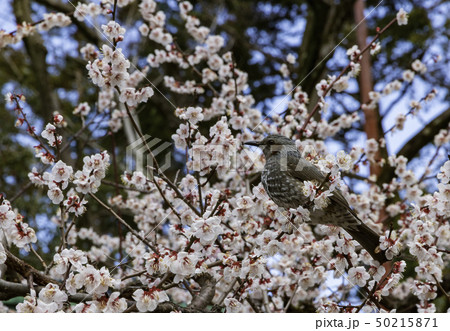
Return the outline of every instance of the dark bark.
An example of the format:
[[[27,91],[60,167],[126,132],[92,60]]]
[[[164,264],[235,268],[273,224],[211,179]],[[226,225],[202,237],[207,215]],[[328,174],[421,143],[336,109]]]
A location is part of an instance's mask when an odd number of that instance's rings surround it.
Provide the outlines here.
[[[190,306],[191,308],[195,309],[204,310],[207,306],[211,304],[215,294],[215,290],[216,282],[212,276],[208,274],[202,274],[196,278],[196,282],[197,281],[201,287],[200,293],[194,297]]]
[[[10,252],[6,250],[7,259],[5,263],[9,269],[10,268],[15,271],[27,280],[32,275],[33,282],[39,285],[45,286],[49,283],[59,284],[59,282],[47,276],[30,265],[15,256]]]
[[[53,111],[58,109],[56,102],[56,96],[53,95],[53,91],[47,70],[47,65],[46,61],[47,51],[42,38],[39,33],[34,33],[23,39],[30,61],[31,61],[30,66],[32,68],[32,72],[30,76],[33,86],[33,87],[38,95],[39,105],[35,110],[37,112],[46,120],[51,118]],[[25,22],[33,22],[31,15],[31,5],[30,0],[23,0],[21,1],[13,1],[13,10],[18,24]]]
[[[327,70],[326,66],[328,58],[332,56],[331,52],[335,46],[339,43],[341,36],[340,32],[344,30],[344,25],[353,22],[352,7],[355,0],[348,0],[337,2],[329,2],[321,0],[308,0],[308,13],[306,19],[306,25],[301,45],[298,54],[299,54],[298,61],[300,64],[298,71],[299,82],[303,80],[301,84],[303,89],[310,97],[310,105],[314,106],[317,101],[317,95],[315,91],[315,85],[326,76]]]
[[[360,94],[360,100],[361,104],[366,104],[370,102],[369,93],[374,90],[373,85],[372,68],[370,58],[370,53],[367,52],[363,54],[360,62],[361,66],[361,71],[358,79]],[[368,139],[374,139],[378,142],[380,138],[383,138],[383,132],[380,113],[378,106],[374,109],[363,109],[365,118],[364,129]],[[368,30],[364,14],[364,0],[357,0],[354,5],[355,24],[357,25],[356,32],[358,46],[360,50],[365,48],[367,44]],[[382,168],[376,164],[370,164],[370,174],[378,176],[380,175]],[[376,154],[375,159],[379,159],[382,157],[387,157],[387,149],[379,147],[381,148]]]

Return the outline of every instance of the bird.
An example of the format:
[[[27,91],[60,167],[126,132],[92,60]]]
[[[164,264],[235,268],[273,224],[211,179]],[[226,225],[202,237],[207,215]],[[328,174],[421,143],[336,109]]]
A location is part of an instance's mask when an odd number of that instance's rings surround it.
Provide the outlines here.
[[[260,147],[265,157],[266,162],[261,175],[261,182],[268,195],[278,206],[288,210],[292,208],[296,209],[300,206],[309,210],[311,224],[322,224],[339,226],[347,232],[376,260],[381,264],[388,261],[383,251],[379,249],[380,236],[361,220],[338,188],[334,189],[329,197],[328,204],[322,209],[314,208],[314,203],[303,193],[304,181],[314,181],[324,190],[329,188],[327,177],[313,164],[304,158],[298,150],[294,141],[282,135],[270,134],[260,141],[248,141],[243,144]]]

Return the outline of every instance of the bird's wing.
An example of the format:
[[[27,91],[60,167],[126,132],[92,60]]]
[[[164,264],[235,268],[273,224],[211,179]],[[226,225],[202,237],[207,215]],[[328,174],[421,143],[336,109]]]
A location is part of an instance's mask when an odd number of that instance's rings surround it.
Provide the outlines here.
[[[312,181],[316,181],[322,183],[326,178],[317,167],[302,157],[299,157],[299,154],[287,153],[287,170],[290,175],[302,181],[306,181],[307,180]]]
[[[293,153],[287,153],[287,167],[289,175],[303,181],[309,180],[310,181],[317,181],[319,186],[324,182],[326,178],[318,168],[308,161],[302,157],[300,159],[298,155],[291,154]],[[332,203],[338,204],[346,209],[359,220],[355,212],[349,206],[348,202],[342,194],[339,189],[335,189],[332,193],[334,194],[329,197]],[[329,188],[329,184],[325,183],[323,188]]]

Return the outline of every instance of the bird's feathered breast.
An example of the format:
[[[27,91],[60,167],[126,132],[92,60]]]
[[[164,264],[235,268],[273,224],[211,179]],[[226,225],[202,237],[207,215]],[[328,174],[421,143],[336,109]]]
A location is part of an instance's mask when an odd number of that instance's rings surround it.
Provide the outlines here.
[[[313,181],[318,188],[321,184],[324,190],[329,189],[329,182],[324,182],[327,178],[317,167],[307,160],[303,158],[298,151],[282,151],[267,158],[261,180],[265,189],[273,201],[278,205],[285,208],[296,208],[301,205],[303,206],[310,199],[303,194],[303,186],[305,181]],[[330,203],[326,211],[315,211],[312,216],[318,216],[327,213],[336,214],[337,218],[345,218],[345,224],[359,224],[362,222],[351,208],[339,189],[336,188],[329,197]],[[337,215],[335,211],[340,211]]]

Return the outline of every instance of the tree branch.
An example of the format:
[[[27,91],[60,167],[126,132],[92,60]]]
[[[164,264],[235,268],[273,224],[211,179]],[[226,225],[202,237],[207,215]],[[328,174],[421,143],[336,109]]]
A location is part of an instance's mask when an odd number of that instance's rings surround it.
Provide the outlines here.
[[[49,283],[59,284],[59,282],[47,276],[30,265],[22,260],[13,255],[10,251],[5,250],[7,257],[5,264],[10,268],[14,270],[27,280],[30,275],[33,275],[33,279],[36,284],[45,286]]]
[[[432,142],[435,135],[442,129],[448,129],[450,121],[450,107],[429,123],[418,133],[414,136],[407,142],[403,146],[397,154],[398,156],[403,155],[409,160],[410,160],[418,155],[421,149],[431,142]],[[387,167],[380,175],[378,182],[381,183],[387,183],[395,176],[394,169],[395,168]]]
[[[207,306],[211,304],[215,294],[215,290],[216,282],[212,276],[208,274],[202,274],[195,279],[200,285],[201,287],[200,293],[194,297],[190,306],[191,308],[200,310],[204,310]]]
[[[16,283],[7,281],[0,279],[0,300],[7,300],[19,296],[27,296],[30,292],[28,285],[24,284]],[[81,293],[77,293],[73,295],[69,295],[69,302],[79,302],[92,300],[92,296],[87,294]],[[35,287],[36,293],[37,295],[44,286],[38,286],[40,287]]]

